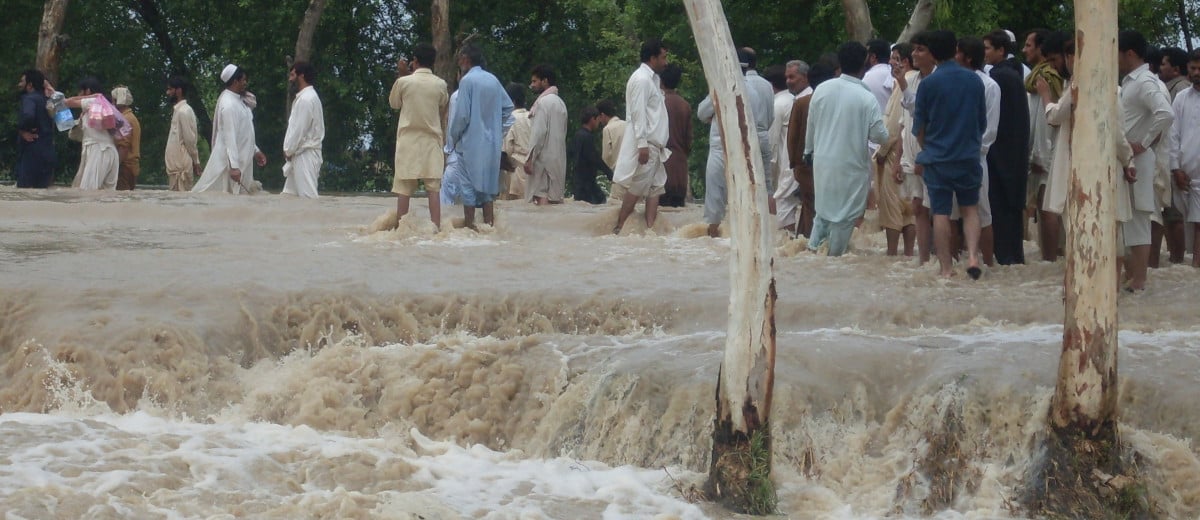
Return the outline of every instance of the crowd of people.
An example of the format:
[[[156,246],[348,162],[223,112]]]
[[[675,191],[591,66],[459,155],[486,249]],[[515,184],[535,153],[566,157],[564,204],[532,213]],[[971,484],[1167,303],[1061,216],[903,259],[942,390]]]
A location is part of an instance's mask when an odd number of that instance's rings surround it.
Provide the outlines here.
[[[843,255],[869,207],[876,207],[889,254],[939,260],[941,276],[953,276],[956,257],[973,279],[981,275],[983,265],[1024,263],[1024,238],[1036,235],[1042,260],[1053,261],[1062,254],[1070,172],[1075,42],[1071,33],[1035,29],[1021,39],[1024,64],[1016,56],[1018,39],[1008,30],[960,38],[945,30],[924,31],[905,42],[847,42],[812,64],[794,59],[759,72],[756,54],[751,48],[736,49],[777,227],[809,238],[809,248]],[[659,205],[682,206],[690,198],[688,164],[693,132],[692,106],[676,92],[682,76],[661,40],[648,40],[640,48],[640,64],[626,82],[624,120],[611,99],[584,107],[577,117],[578,131],[568,139],[569,114],[557,88],[558,72],[546,63],[532,68],[528,87],[536,96],[527,109],[525,84],[504,85],[486,68],[482,50],[468,42],[455,56],[460,73],[456,90],[432,72],[437,50],[426,42],[414,46],[410,59],[400,59],[388,102],[398,113],[393,186],[399,218],[407,215],[411,197],[423,188],[428,195],[430,218],[440,228],[442,205],[463,205],[466,226],[474,227],[477,207],[485,224],[493,224],[495,199],[521,199],[539,205],[562,203],[568,182],[576,200],[602,205],[612,199],[621,205],[612,232],[619,233],[641,200],[647,227],[654,227]],[[1171,262],[1183,262],[1186,242],[1193,242],[1193,265],[1200,267],[1200,227],[1185,237],[1185,224],[1200,222],[1200,55],[1175,48],[1152,50],[1141,33],[1124,30],[1119,39],[1121,137],[1114,146],[1123,174],[1117,185],[1117,220],[1128,290],[1145,289],[1147,267],[1157,266],[1160,243],[1165,236]],[[220,72],[224,88],[214,112],[212,154],[202,170],[196,148],[196,116],[185,100],[189,85],[179,77],[169,79],[166,94],[175,105],[164,162],[172,190],[253,192],[253,167],[266,164],[254,141],[254,96],[247,91],[247,72],[231,64]],[[84,150],[74,185],[84,189],[133,189],[138,172],[140,130],[128,88],[117,87],[108,98],[95,78],[87,78],[63,105],[82,111],[75,127]],[[297,90],[284,141],[286,193],[316,198],[324,125],[312,65],[298,61],[288,73]],[[44,108],[57,93],[37,70],[21,75],[19,187],[48,187],[52,176],[54,120]],[[718,236],[727,211],[725,153],[712,99],[703,99],[694,116],[711,127],[705,173],[704,218],[709,235]],[[103,123],[112,105],[118,124]],[[612,182],[607,195],[598,180],[603,176]]]
[[[18,157],[14,172],[19,188],[49,188],[57,162],[53,142],[59,112],[72,109],[79,111],[78,118],[69,122],[68,138],[81,142],[81,159],[72,186],[85,190],[134,190],[140,170],[141,125],[132,109],[133,97],[129,89],[120,85],[107,94],[97,78],[88,76],[79,82],[77,95],[68,97],[57,91],[40,70],[23,71],[17,86],[20,93],[18,120]],[[262,185],[254,180],[253,168],[266,166],[266,157],[256,145],[252,111],[257,105],[255,96],[248,89],[247,71],[230,63],[219,74],[224,87],[218,99],[212,122],[211,152],[207,163],[201,168],[196,114],[186,100],[190,86],[186,79],[175,75],[167,80],[164,93],[173,107],[163,165],[172,191],[241,193],[259,190]],[[316,70],[310,63],[301,61],[289,67],[289,82],[296,88],[283,145],[285,184],[282,193],[316,199],[324,135],[323,107],[313,85]]]

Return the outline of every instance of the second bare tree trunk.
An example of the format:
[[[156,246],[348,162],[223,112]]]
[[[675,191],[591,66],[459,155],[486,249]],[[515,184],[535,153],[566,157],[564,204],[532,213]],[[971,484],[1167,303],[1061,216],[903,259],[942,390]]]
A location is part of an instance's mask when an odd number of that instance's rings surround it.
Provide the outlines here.
[[[873,37],[874,29],[871,20],[870,11],[868,6],[866,0],[842,0],[844,10],[846,18],[845,25],[848,36],[851,40],[858,41],[864,44]]]
[[[326,4],[326,0],[311,0],[300,25],[292,62],[285,64],[290,68],[293,63],[301,61],[307,62],[311,61],[313,50],[313,41],[317,26]],[[290,110],[292,102],[296,93],[289,87],[286,106],[286,115],[290,115]]]
[[[65,0],[45,0],[43,16],[39,29],[36,59],[36,68],[44,73],[45,77],[54,85],[59,84],[58,70],[61,62],[62,42],[60,37],[69,1]]]
[[[775,353],[773,250],[764,171],[751,107],[745,98],[746,89],[723,8],[718,0],[685,0],[685,5],[699,51],[725,148],[731,234],[729,319],[724,358],[718,378],[711,464],[706,488],[710,496],[736,511],[764,514],[774,512],[776,497],[771,479],[771,428],[769,420],[773,388]]]

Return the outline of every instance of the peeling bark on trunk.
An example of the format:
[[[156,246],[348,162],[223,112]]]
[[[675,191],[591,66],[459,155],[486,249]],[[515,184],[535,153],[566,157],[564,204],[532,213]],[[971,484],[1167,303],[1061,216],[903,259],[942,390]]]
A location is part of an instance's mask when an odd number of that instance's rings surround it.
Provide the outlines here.
[[[133,9],[150,30],[166,57],[171,74],[178,75],[186,78],[194,85],[195,79],[191,77],[191,73],[186,61],[179,53],[171,38],[171,34],[161,10],[155,0],[138,0],[130,3]],[[211,140],[211,118],[204,104],[204,99],[194,87],[188,90],[188,102],[193,108],[197,119],[199,137],[207,142]]]
[[[868,6],[866,0],[842,0],[844,10],[846,19],[845,24],[846,29],[849,39],[865,43],[873,37],[874,29],[871,20],[870,11]]]
[[[61,34],[69,1],[65,0],[45,0],[43,15],[39,30],[36,59],[36,66],[54,86],[59,84],[58,72],[63,48],[63,39]]]
[[[311,61],[314,35],[327,0],[311,0],[302,20],[300,25],[294,53],[294,57],[286,59],[286,65],[289,70],[295,62],[303,61],[307,62]],[[288,85],[285,118],[290,116],[291,106],[295,96],[294,86]]]
[[[454,59],[453,41],[449,30],[449,6],[450,0],[432,0],[431,17],[433,44],[437,51],[434,68],[435,74],[442,78],[452,90],[456,87],[458,67]]]
[[[1092,438],[1115,420],[1117,409],[1117,297],[1115,197],[1115,180],[1121,175],[1116,161],[1114,131],[1118,124],[1116,84],[1111,79],[1118,76],[1116,64],[1116,0],[1092,0],[1077,5],[1077,64],[1074,77],[1078,86],[1072,140],[1072,166],[1067,214],[1067,247],[1065,293],[1066,312],[1062,353],[1051,414],[1052,427],[1081,433]]]
[[[723,10],[718,0],[684,0],[702,62],[725,146],[731,234],[730,275],[731,279],[730,315],[725,352],[717,387],[711,467],[707,487],[710,497],[737,511],[767,513],[774,509],[774,491],[769,479],[771,443],[769,418],[772,397],[775,357],[773,250],[764,172],[751,108],[744,97],[746,88],[734,51],[734,45]]]
[[[934,0],[919,0],[914,8],[909,20],[902,32],[896,39],[897,42],[907,42],[916,34],[926,30],[931,22],[934,11]]]
[[[1137,482],[1136,468],[1125,462],[1117,426],[1118,396],[1117,361],[1118,334],[1115,199],[1115,182],[1123,182],[1114,147],[1121,136],[1114,134],[1120,123],[1117,107],[1117,0],[1091,0],[1075,3],[1076,27],[1076,63],[1073,80],[1077,83],[1071,151],[1072,164],[1067,209],[1067,253],[1064,291],[1066,307],[1062,350],[1055,392],[1050,406],[1046,436],[1041,440],[1026,502],[1037,516],[1085,518],[1145,518],[1149,513],[1149,503],[1139,496],[1138,486],[1113,482]]]

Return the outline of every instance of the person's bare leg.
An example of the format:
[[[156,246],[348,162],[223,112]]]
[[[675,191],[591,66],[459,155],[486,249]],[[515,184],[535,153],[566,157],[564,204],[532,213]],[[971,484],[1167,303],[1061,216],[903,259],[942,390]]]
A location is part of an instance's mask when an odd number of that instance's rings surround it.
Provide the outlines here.
[[[397,221],[401,220],[409,211],[410,207],[410,197],[402,194],[397,194]]]
[[[708,236],[712,238],[719,238],[720,236],[719,224],[708,224],[706,231]]]
[[[885,233],[887,245],[886,254],[888,256],[896,256],[898,253],[898,249],[901,231],[885,228]]]
[[[951,229],[951,223],[949,215],[938,215],[934,214],[932,219],[933,221],[933,238],[935,243],[936,253],[940,266],[940,276],[949,278],[952,274],[952,260],[950,239]]]
[[[627,192],[623,195],[620,211],[619,209],[618,220],[613,229],[613,234],[619,234],[623,227],[625,222],[635,209],[638,198],[636,195]]]
[[[1042,211],[1039,221],[1039,241],[1042,252],[1042,257],[1044,261],[1053,262],[1057,260],[1060,224],[1060,215],[1046,211]]]
[[[959,207],[963,217],[963,233],[965,237],[966,247],[968,258],[967,262],[968,268],[978,268],[980,260],[980,240],[981,232],[980,223],[977,206]]]
[[[482,210],[484,223],[490,226],[495,226],[494,206],[494,202],[488,202],[483,204]]]
[[[1192,252],[1193,256],[1192,263],[1192,267],[1200,267],[1200,223],[1195,223],[1193,226],[1193,247]]]
[[[464,227],[471,229],[475,229],[475,207],[466,205],[464,207]]]
[[[652,230],[656,221],[659,202],[659,197],[647,197],[645,203],[645,217],[647,230]]]
[[[1147,280],[1147,273],[1151,247],[1149,244],[1130,247],[1129,261],[1130,281],[1129,287],[1134,290],[1140,290],[1145,289]]]
[[[440,194],[439,190],[429,191],[427,197],[430,216],[431,220],[437,229],[440,230],[441,217]]]
[[[994,242],[993,229],[990,225],[980,229],[979,249],[982,255],[983,263],[990,267],[994,265]]]
[[[931,257],[931,222],[929,208],[925,208],[922,204],[922,198],[914,198],[913,203],[914,212],[916,241],[919,249],[919,263],[923,264],[929,261]]]
[[[951,228],[950,226],[951,240],[950,251],[953,259],[956,261],[960,259],[960,254],[965,248],[962,232],[962,222],[961,218],[957,220],[951,220]]]
[[[1149,268],[1160,268],[1160,254],[1164,233],[1164,227],[1160,224],[1156,222],[1151,222],[1151,243],[1149,247],[1149,254],[1147,264]]]
[[[914,244],[916,236],[915,225],[908,225],[903,227],[901,233],[903,238],[904,250],[904,256],[909,257],[914,256]]]
[[[1169,262],[1173,264],[1183,263],[1185,254],[1186,244],[1184,236],[1184,223],[1181,219],[1170,223],[1165,226],[1165,237],[1169,254]]]

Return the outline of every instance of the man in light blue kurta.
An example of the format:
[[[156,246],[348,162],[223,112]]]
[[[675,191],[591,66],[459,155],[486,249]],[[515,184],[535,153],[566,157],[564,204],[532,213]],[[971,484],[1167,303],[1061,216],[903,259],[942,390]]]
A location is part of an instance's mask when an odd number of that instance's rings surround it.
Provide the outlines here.
[[[465,226],[474,227],[475,207],[482,207],[484,224],[494,225],[493,202],[499,192],[500,155],[503,136],[512,123],[513,104],[502,85],[495,76],[481,68],[483,61],[482,51],[472,45],[467,45],[459,52],[458,61],[461,70],[465,72],[459,83],[455,108],[449,120],[449,148],[460,154],[461,164],[474,192],[472,197],[464,193],[457,195],[455,203],[464,203]]]
[[[865,212],[871,174],[871,168],[865,141],[883,144],[888,137],[877,99],[861,80],[867,54],[867,49],[857,42],[848,42],[838,48],[838,57],[843,73],[841,77],[821,84],[812,96],[805,147],[805,159],[811,158],[814,175],[816,217],[809,248],[814,251],[828,241],[828,256],[841,256],[846,250],[856,222]]]

